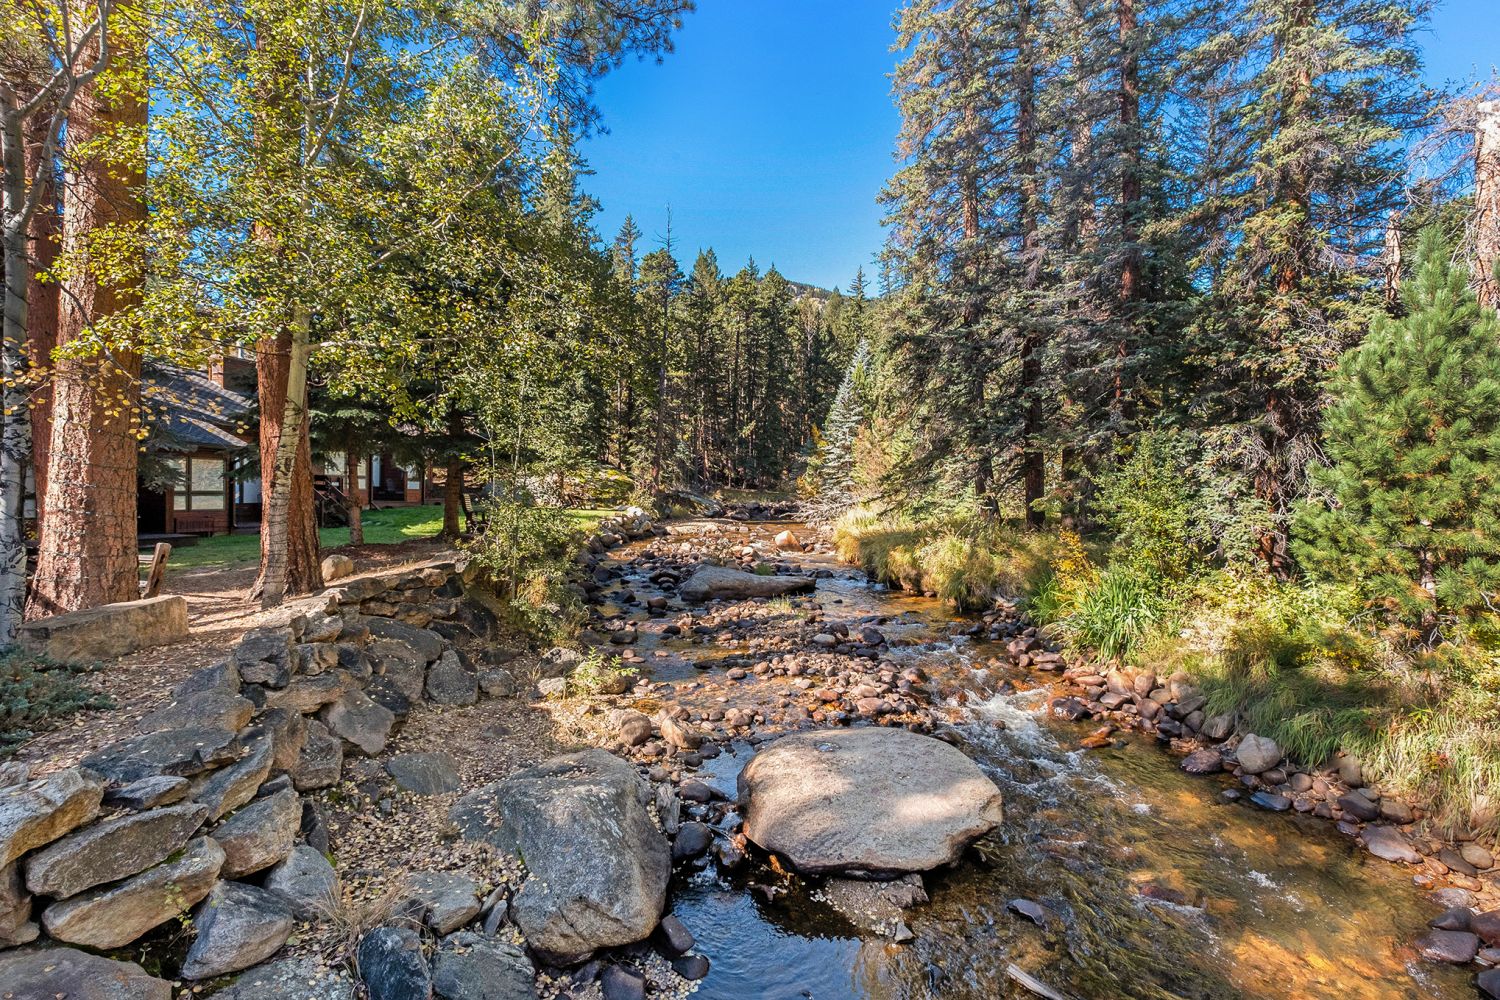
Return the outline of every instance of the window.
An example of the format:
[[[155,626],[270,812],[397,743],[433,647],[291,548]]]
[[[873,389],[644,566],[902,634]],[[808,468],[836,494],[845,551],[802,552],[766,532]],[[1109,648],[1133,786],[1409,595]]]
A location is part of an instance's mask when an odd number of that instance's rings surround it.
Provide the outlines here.
[[[180,459],[169,459],[168,462],[178,474],[178,485],[174,491],[173,508],[178,511],[221,511],[225,509],[224,487],[227,464],[221,459],[208,457],[194,456]]]

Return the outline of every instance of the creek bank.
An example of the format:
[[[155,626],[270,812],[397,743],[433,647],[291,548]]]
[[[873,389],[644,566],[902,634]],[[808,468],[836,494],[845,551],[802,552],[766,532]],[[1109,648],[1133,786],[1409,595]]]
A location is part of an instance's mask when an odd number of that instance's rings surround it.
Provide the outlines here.
[[[1207,699],[1185,672],[1167,676],[1071,657],[1040,633],[1012,601],[997,599],[993,610],[954,630],[958,636],[1003,645],[1003,651],[975,665],[976,676],[1025,674],[1051,689],[1049,710],[1056,718],[1088,728],[1078,743],[1085,751],[1120,745],[1125,731],[1143,732],[1181,759],[1180,766],[1188,774],[1234,781],[1219,794],[1225,802],[1242,802],[1269,812],[1303,814],[1332,823],[1338,832],[1355,840],[1370,856],[1411,871],[1411,883],[1438,904],[1450,893],[1461,893],[1466,911],[1483,924],[1500,921],[1500,867],[1496,867],[1495,843],[1481,843],[1470,834],[1448,842],[1426,827],[1424,811],[1366,782],[1359,759],[1342,752],[1311,768],[1288,759],[1274,740],[1243,730],[1233,715],[1207,715]],[[1436,947],[1426,938],[1412,945],[1428,961],[1475,965],[1481,970],[1500,965],[1500,934]]]

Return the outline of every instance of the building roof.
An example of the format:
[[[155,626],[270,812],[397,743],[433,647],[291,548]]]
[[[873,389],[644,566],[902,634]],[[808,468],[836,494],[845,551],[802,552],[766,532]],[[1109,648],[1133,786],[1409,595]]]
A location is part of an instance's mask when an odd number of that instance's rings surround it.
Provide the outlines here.
[[[147,362],[143,367],[143,404],[146,411],[145,421],[150,430],[149,447],[159,451],[237,451],[251,445],[243,435],[253,418],[255,407],[251,398],[223,387],[202,373],[160,362]]]

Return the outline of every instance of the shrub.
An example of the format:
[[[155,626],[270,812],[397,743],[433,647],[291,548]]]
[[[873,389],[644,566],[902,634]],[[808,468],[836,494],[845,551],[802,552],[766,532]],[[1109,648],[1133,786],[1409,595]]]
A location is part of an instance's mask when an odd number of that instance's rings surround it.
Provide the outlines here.
[[[51,664],[20,650],[0,655],[0,754],[7,753],[39,731],[54,728],[67,718],[81,711],[112,708],[114,702],[107,696],[93,691],[82,685],[77,678],[92,672],[94,668]]]
[[[1114,531],[1113,558],[1172,581],[1189,575],[1195,561],[1198,540],[1194,514],[1197,504],[1179,442],[1166,432],[1149,432],[1136,437],[1125,460],[1102,479],[1095,503],[1096,514]]]
[[[467,544],[467,551],[507,600],[516,625],[537,636],[552,637],[569,633],[582,617],[581,601],[568,582],[571,555],[581,539],[581,530],[563,508],[496,500],[485,503],[482,516],[483,530]]]
[[[1157,575],[1135,567],[1111,566],[1077,597],[1070,611],[1056,622],[1055,627],[1073,648],[1095,650],[1106,659],[1126,659],[1145,641],[1164,627],[1172,604],[1164,581]]]

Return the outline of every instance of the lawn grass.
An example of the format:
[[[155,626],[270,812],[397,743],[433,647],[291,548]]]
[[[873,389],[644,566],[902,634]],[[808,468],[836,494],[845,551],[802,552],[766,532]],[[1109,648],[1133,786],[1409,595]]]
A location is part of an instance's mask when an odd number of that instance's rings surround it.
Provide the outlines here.
[[[442,527],[443,509],[438,504],[412,507],[397,507],[366,511],[362,518],[365,545],[383,545],[437,537]],[[258,564],[260,555],[258,534],[240,534],[203,538],[196,545],[175,547],[169,561],[169,569],[229,569]],[[604,509],[577,509],[568,512],[583,530],[592,529],[600,520],[618,512]],[[349,545],[349,528],[323,528],[320,532],[321,545],[325,549]]]

